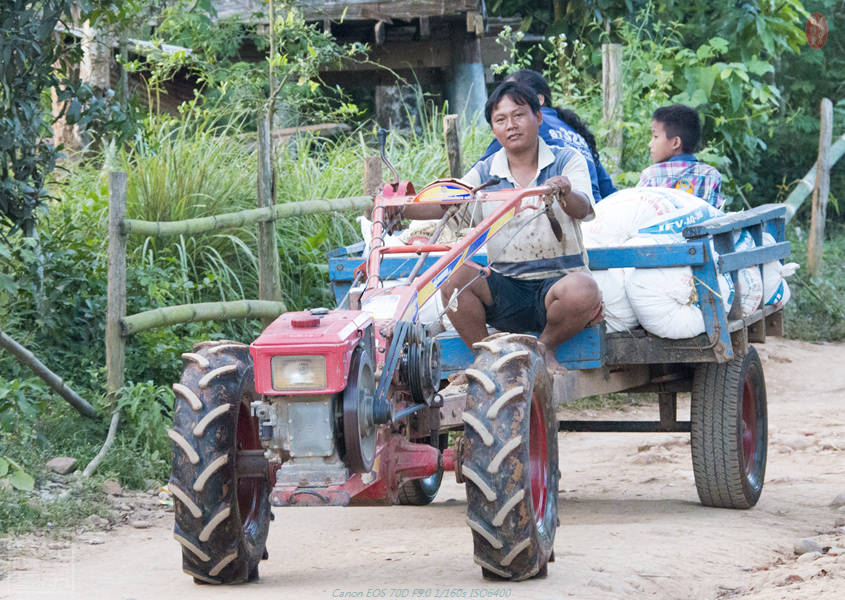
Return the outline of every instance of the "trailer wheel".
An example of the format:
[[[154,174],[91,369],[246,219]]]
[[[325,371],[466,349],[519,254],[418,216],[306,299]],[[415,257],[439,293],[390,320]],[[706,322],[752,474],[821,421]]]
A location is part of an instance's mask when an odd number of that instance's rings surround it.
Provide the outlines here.
[[[558,520],[557,509],[558,461],[557,424],[552,397],[552,384],[536,339],[530,336],[512,334],[489,339],[473,346],[478,351],[473,366],[465,372],[469,382],[467,408],[463,414],[465,429],[461,473],[466,482],[467,504],[467,523],[472,531],[474,543],[474,559],[486,577],[517,581],[545,574],[552,550]]]
[[[420,479],[415,479],[407,482],[400,487],[397,498],[400,505],[408,505],[421,506],[429,504],[433,501],[437,494],[441,485],[443,477],[443,468],[441,466],[436,473],[426,478]],[[448,434],[441,434],[438,438],[438,447],[441,451],[448,447]],[[430,444],[430,438],[428,440]]]
[[[198,583],[227,584],[244,582],[258,577],[258,562],[266,555],[265,548],[271,516],[269,497],[272,487],[269,468],[263,477],[238,478],[238,451],[243,450],[260,450],[257,420],[250,414],[250,402],[258,398],[254,390],[252,361],[246,345],[228,342],[214,345],[205,344],[183,355],[186,365],[179,383],[173,386],[176,396],[173,427],[168,433],[173,442],[172,471],[169,488],[174,497],[175,513],[174,537],[182,546],[183,570]]]
[[[755,349],[749,346],[747,353],[726,363],[708,363],[697,367],[694,376],[691,404],[691,445],[694,475],[699,498],[705,506],[728,508],[751,508],[758,501],[763,487],[767,454],[767,404],[765,383],[761,361]]]

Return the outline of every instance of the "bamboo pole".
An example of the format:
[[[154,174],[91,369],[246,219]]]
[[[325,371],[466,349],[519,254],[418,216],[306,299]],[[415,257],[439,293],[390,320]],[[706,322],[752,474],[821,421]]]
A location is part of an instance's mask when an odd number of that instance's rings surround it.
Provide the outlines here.
[[[603,120],[611,126],[606,141],[606,147],[610,158],[609,167],[610,173],[618,173],[621,168],[621,161],[623,140],[621,127],[622,111],[622,44],[602,44],[602,80]]]
[[[325,199],[279,204],[269,207],[253,209],[207,217],[177,221],[163,222],[155,222],[127,219],[123,220],[123,233],[150,236],[192,235],[269,221],[274,219],[298,216],[315,213],[366,209],[372,205],[372,196],[357,196],[326,200]]]
[[[121,320],[120,327],[122,334],[127,336],[153,328],[162,327],[189,322],[215,320],[223,320],[241,318],[251,318],[274,319],[287,310],[283,302],[255,300],[239,300],[237,301],[199,303],[164,307],[128,316]]]
[[[123,172],[112,172],[109,176],[109,230],[107,308],[105,339],[106,351],[107,391],[111,397],[124,385],[125,352],[125,340],[120,331],[120,321],[126,314],[126,253],[127,237],[120,227],[126,216],[126,200],[127,174]],[[116,408],[113,413],[105,442],[98,453],[86,467],[83,472],[84,477],[93,474],[113,442],[120,421],[120,410]]]
[[[789,195],[784,203],[787,208],[787,213],[786,218],[787,222],[793,217],[805,199],[814,190],[818,166],[817,162],[798,183],[798,184]],[[843,134],[831,145],[830,152],[830,168],[845,154],[845,134]]]
[[[461,151],[458,130],[458,116],[454,114],[450,114],[443,117],[443,128],[444,138],[449,168],[450,176],[454,178],[459,178],[463,176]]]
[[[53,372],[45,365],[28,349],[0,330],[0,345],[13,355],[21,364],[29,368],[39,377],[46,382],[51,389],[84,416],[94,419],[99,416],[98,411],[66,385],[62,378]]]
[[[833,107],[832,102],[825,97],[821,102],[820,111],[820,127],[819,150],[817,165],[817,173],[812,200],[812,211],[810,231],[808,246],[808,270],[811,277],[817,277],[822,265],[825,223],[830,181],[830,152],[832,137]]]

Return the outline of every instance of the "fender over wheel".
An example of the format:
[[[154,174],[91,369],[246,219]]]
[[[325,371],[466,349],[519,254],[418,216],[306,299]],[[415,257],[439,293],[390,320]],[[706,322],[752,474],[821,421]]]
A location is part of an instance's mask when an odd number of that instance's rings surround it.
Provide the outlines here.
[[[694,475],[699,498],[705,506],[742,509],[750,508],[757,503],[763,488],[767,455],[767,404],[765,383],[761,361],[755,349],[749,346],[746,353],[725,363],[709,363],[701,365],[695,370],[691,400],[691,445]]]
[[[206,344],[183,356],[186,363],[180,382],[173,386],[176,397],[173,428],[167,433],[173,442],[172,469],[169,487],[174,497],[175,515],[174,537],[182,546],[183,570],[198,583],[224,584],[245,582],[257,577],[259,560],[266,556],[265,545],[272,516],[269,495],[272,489],[269,467],[261,476],[238,477],[238,460],[243,451],[261,451],[257,419],[251,416],[250,402],[259,399],[254,390],[253,366],[247,345],[229,342]]]
[[[536,339],[530,336],[514,334],[499,335],[473,345],[477,352],[475,363],[465,373],[469,381],[467,408],[463,414],[465,429],[461,473],[466,482],[467,504],[467,523],[472,531],[474,543],[474,559],[486,577],[517,581],[545,574],[552,552],[557,523],[558,459],[557,424],[552,396],[553,386]]]

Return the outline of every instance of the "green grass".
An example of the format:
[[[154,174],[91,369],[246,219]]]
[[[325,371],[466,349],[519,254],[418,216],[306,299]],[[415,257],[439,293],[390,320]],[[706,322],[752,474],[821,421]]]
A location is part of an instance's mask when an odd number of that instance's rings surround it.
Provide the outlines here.
[[[786,308],[785,333],[787,337],[809,341],[845,341],[845,308],[843,302],[845,291],[845,225],[828,221],[823,251],[823,263],[818,276],[812,279],[807,271],[807,249],[808,227],[807,221],[796,218],[788,226],[787,237],[792,244],[792,254],[789,260],[801,264],[797,273],[788,279],[792,297]]]

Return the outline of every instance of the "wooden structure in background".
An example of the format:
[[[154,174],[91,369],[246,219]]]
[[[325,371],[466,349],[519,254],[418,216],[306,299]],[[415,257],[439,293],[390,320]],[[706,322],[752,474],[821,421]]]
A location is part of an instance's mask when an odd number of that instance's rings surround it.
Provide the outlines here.
[[[381,1],[297,0],[294,5],[300,9],[308,22],[318,23],[340,42],[362,41],[370,44],[369,63],[349,62],[328,68],[321,75],[328,85],[339,85],[348,91],[372,94],[377,120],[381,126],[408,126],[399,122],[404,111],[396,107],[412,99],[412,92],[403,86],[417,83],[437,100],[449,100],[450,111],[466,115],[480,113],[486,100],[486,84],[493,81],[489,65],[505,58],[504,50],[495,43],[495,38],[505,25],[518,25],[522,19],[487,19],[483,0],[391,0]],[[220,19],[239,18],[262,25],[266,23],[266,3],[262,0],[217,0],[212,2]]]

